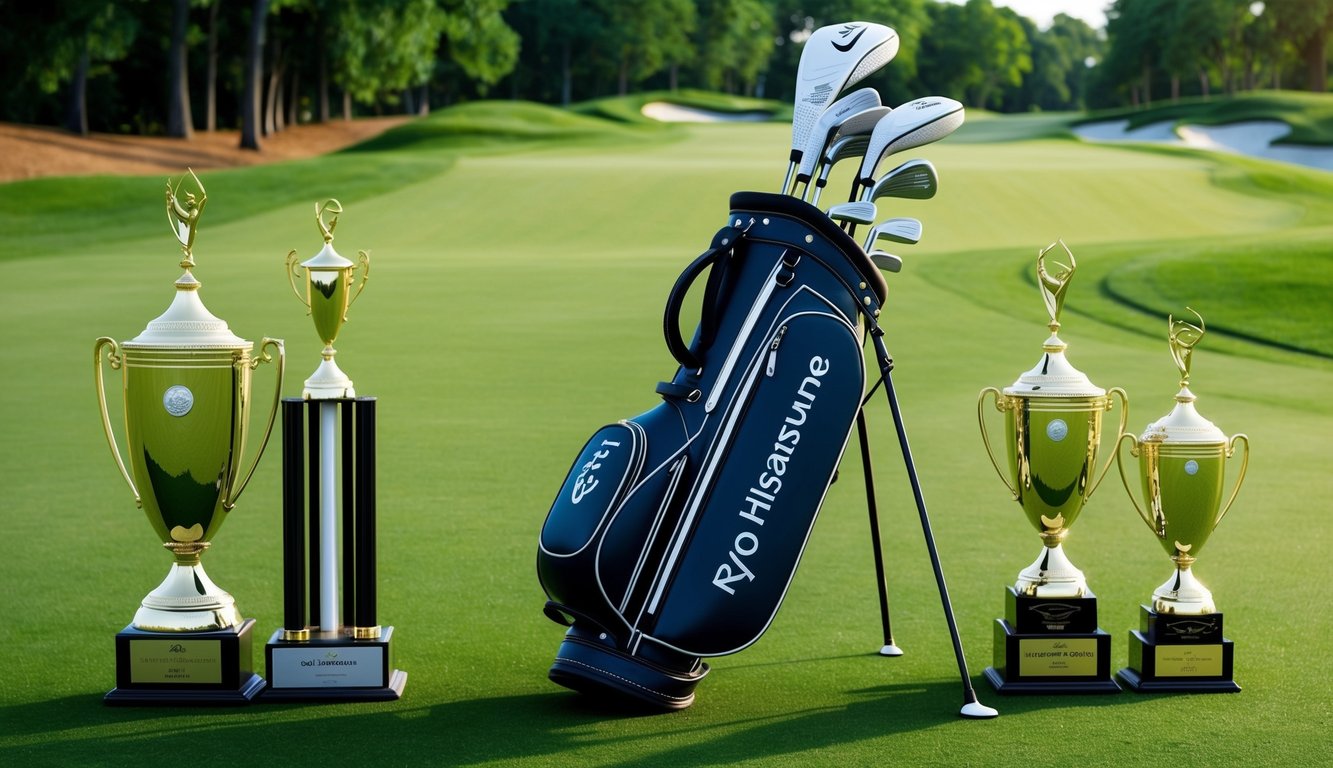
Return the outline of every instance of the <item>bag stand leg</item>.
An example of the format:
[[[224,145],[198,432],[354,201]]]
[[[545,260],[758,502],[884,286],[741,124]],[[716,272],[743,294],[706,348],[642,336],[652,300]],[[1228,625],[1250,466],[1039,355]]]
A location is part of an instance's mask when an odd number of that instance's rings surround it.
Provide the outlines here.
[[[872,465],[864,407],[857,411],[857,426],[862,462],[877,583],[884,644],[878,652],[881,656],[894,657],[903,655],[903,651],[895,644],[892,633],[888,600],[887,586],[879,521],[878,517]]]
[[[990,718],[998,715],[998,711],[979,702],[970,680],[956,623],[919,481],[914,464],[891,375],[893,364],[882,337],[884,332],[877,325],[870,328],[887,397],[922,526],[923,532],[942,603],[962,681],[964,705],[960,711],[961,716],[972,718]]]

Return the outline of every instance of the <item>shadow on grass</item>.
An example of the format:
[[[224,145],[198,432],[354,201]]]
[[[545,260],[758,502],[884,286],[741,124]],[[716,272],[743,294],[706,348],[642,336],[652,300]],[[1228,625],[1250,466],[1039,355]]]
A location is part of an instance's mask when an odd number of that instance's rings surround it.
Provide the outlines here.
[[[713,711],[642,717],[563,691],[464,700],[423,707],[413,707],[409,699],[388,705],[257,705],[235,709],[161,708],[110,708],[92,695],[0,708],[0,720],[7,724],[0,761],[8,765],[139,765],[187,756],[208,763],[227,755],[261,757],[269,764],[303,764],[320,754],[338,764],[467,765],[493,761],[520,761],[633,765],[712,765],[756,758],[775,758],[847,746],[900,733],[945,727],[986,729],[987,724],[963,721],[956,715],[961,704],[960,685],[955,680],[868,687],[847,692],[850,704],[810,708],[797,701],[756,705],[750,717],[731,717],[711,701],[695,707]],[[983,685],[977,688],[985,701],[1011,716],[1054,708],[1132,704],[1139,696],[1001,698]]]

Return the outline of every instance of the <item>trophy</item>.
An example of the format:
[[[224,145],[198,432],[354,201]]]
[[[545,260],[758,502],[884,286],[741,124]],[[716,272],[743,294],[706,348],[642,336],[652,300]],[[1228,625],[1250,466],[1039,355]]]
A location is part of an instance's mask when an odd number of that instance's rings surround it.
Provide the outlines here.
[[[335,365],[333,345],[350,306],[364,288],[369,271],[369,254],[359,251],[360,280],[354,279],[355,264],[339,255],[331,244],[342,206],[334,199],[315,206],[315,218],[325,244],[315,256],[299,264],[295,249],[287,257],[288,278],[296,295],[307,306],[323,345],[321,364],[306,382],[302,398],[283,399],[283,560],[284,626],[272,634],[265,648],[269,684],[264,700],[329,701],[384,701],[400,698],[407,674],[392,667],[390,648],[393,626],[381,627],[377,622],[375,470],[375,397],[357,397],[351,380]]]
[[[1141,691],[1235,692],[1241,690],[1232,678],[1234,653],[1233,642],[1223,636],[1223,614],[1217,611],[1211,593],[1194,576],[1191,568],[1205,542],[1230,508],[1243,481],[1249,457],[1249,439],[1242,433],[1229,438],[1195,409],[1196,396],[1188,389],[1193,349],[1206,333],[1202,316],[1188,308],[1198,320],[1198,325],[1168,316],[1169,348],[1181,377],[1173,411],[1148,426],[1139,438],[1123,433],[1117,445],[1117,461],[1122,480],[1138,513],[1175,563],[1175,572],[1153,592],[1151,605],[1140,605],[1140,629],[1129,632],[1129,665],[1117,674],[1131,688]],[[1137,462],[1144,503],[1141,507],[1131,486],[1120,449],[1126,439]],[[1240,442],[1245,447],[1232,491],[1223,503],[1225,466]]]
[[[175,296],[168,309],[134,339],[119,343],[109,337],[98,338],[94,350],[95,379],[104,430],[118,469],[174,562],[165,580],[144,598],[130,625],[116,636],[117,686],[104,698],[108,704],[247,704],[264,687],[264,679],[252,671],[251,636],[254,619],[242,619],[231,595],[217,587],[205,572],[199,560],[245,488],[267,443],[278,405],[285,361],[282,340],[263,338],[257,356],[252,358],[253,343],[233,335],[226,322],[209,313],[200,299],[192,251],[199,219],[208,197],[193,171],[189,172],[198,193],[183,191],[184,177],[166,192],[168,221],[183,253]],[[250,439],[251,374],[259,364],[273,361],[270,348],[277,352],[277,384],[273,401],[248,467],[242,459]],[[104,386],[103,351],[113,370],[121,370],[126,451],[121,451],[112,429]]]
[[[1090,693],[1119,691],[1110,674],[1110,636],[1097,626],[1096,597],[1088,588],[1084,574],[1071,563],[1061,544],[1111,463],[1096,468],[1103,413],[1112,408],[1112,395],[1121,399],[1120,422],[1123,431],[1128,401],[1122,388],[1101,389],[1070,364],[1065,355],[1066,345],[1057,335],[1065,295],[1077,265],[1072,254],[1061,240],[1038,253],[1037,280],[1049,317],[1050,334],[1038,364],[1001,392],[993,386],[981,390],[978,400],[978,418],[982,439],[993,466],[1041,538],[1043,549],[1035,561],[1020,572],[1014,585],[1007,587],[1005,617],[995,621],[994,665],[984,673],[1000,693]],[[1004,416],[1008,473],[1000,468],[986,425],[987,396]],[[1046,258],[1057,245],[1064,250],[1068,265]]]

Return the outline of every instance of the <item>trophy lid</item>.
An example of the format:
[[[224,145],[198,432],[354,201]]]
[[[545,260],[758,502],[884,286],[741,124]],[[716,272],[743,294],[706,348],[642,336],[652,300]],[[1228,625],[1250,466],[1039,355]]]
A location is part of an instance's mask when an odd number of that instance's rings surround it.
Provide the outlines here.
[[[1072,365],[1065,355],[1066,345],[1053,333],[1043,346],[1044,354],[1035,367],[1019,376],[1013,384],[1003,390],[1004,395],[1022,397],[1098,397],[1106,395],[1106,390],[1093,384],[1087,376]]]
[[[325,243],[322,248],[315,256],[301,263],[302,267],[308,270],[313,269],[333,270],[354,268],[355,263],[338,254],[332,245],[333,233],[338,222],[338,217],[343,211],[340,202],[335,199],[330,199],[321,204],[316,204],[316,219]],[[326,212],[332,214],[331,220],[326,223],[324,219]]]
[[[125,344],[128,348],[228,348],[249,349],[253,343],[237,336],[229,330],[227,323],[209,312],[197,294],[201,284],[191,272],[195,265],[192,255],[192,247],[199,218],[207,200],[203,186],[195,175],[190,172],[200,195],[187,191],[183,200],[178,197],[184,176],[173,190],[168,179],[166,197],[169,224],[182,249],[183,255],[180,265],[185,271],[175,282],[177,292],[171,304],[163,314],[149,322],[145,330]]]
[[[1197,397],[1187,388],[1183,386],[1176,396],[1176,404],[1169,414],[1149,424],[1140,438],[1141,442],[1174,443],[1217,443],[1224,444],[1228,441],[1225,433],[1212,422],[1197,412],[1194,403]]]
[[[316,255],[301,263],[302,268],[322,270],[347,269],[354,267],[355,263],[337,253],[330,242],[326,241],[322,248]]]

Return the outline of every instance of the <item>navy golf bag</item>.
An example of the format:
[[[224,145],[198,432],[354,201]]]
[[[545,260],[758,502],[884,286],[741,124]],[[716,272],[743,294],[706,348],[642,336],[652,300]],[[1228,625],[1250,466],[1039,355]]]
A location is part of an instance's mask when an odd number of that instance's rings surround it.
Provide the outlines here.
[[[687,266],[670,293],[663,322],[667,346],[680,365],[673,379],[656,386],[663,402],[645,413],[599,429],[574,462],[541,530],[536,570],[548,598],[545,615],[568,628],[549,675],[554,682],[584,692],[671,710],[689,706],[708,667],[701,659],[736,652],[755,642],[769,626],[790,584],[821,505],[859,415],[866,385],[863,344],[867,327],[873,332],[881,368],[874,376],[887,382],[889,363],[875,320],[886,294],[886,281],[857,243],[821,211],[791,196],[747,192],[732,195],[729,221],[714,237],[709,249]],[[703,279],[701,317],[690,344],[679,333],[679,314],[687,291]],[[881,575],[881,605],[887,616]]]

